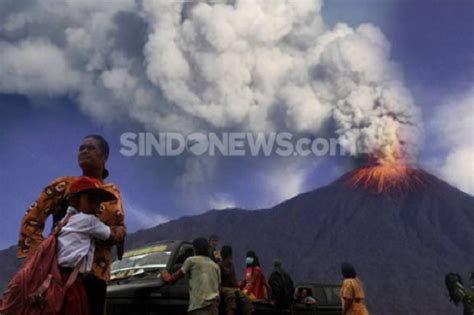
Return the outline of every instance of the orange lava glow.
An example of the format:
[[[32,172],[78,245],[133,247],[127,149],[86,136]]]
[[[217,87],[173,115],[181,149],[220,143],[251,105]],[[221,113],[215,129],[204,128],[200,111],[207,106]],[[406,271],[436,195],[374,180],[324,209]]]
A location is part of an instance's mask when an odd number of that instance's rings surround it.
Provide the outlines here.
[[[372,192],[377,193],[394,192],[392,191],[402,192],[407,190],[411,190],[424,183],[421,172],[415,169],[409,167],[403,164],[395,163],[379,163],[377,164],[364,166],[351,171],[346,178],[346,182],[353,187],[359,187]]]
[[[403,146],[404,142],[400,140],[395,129],[392,130],[393,141],[385,144],[372,152],[369,156],[368,163],[364,166],[358,168],[348,173],[345,178],[345,182],[351,186],[361,188],[376,193],[400,192],[411,191],[427,183],[423,172],[417,169],[409,167],[407,162],[408,156]]]

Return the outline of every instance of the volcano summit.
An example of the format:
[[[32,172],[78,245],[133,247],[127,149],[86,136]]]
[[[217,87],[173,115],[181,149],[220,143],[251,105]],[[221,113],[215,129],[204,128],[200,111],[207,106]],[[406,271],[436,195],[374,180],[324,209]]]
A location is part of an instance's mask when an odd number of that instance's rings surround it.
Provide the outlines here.
[[[384,194],[398,193],[403,194],[411,191],[422,190],[423,187],[429,185],[430,181],[430,177],[426,172],[406,166],[402,164],[390,163],[383,164],[377,164],[360,167],[350,172],[344,176],[347,184],[355,188],[364,189],[373,193]]]

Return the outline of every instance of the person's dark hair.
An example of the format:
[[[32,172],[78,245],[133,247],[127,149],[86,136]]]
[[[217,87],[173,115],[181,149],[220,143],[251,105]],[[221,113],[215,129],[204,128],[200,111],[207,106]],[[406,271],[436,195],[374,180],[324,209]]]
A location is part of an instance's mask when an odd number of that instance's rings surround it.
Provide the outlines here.
[[[99,146],[100,151],[104,154],[106,160],[107,160],[109,156],[110,148],[108,142],[102,136],[95,134],[92,134],[85,136],[84,139],[89,138],[91,138],[97,141]],[[102,176],[104,179],[108,177],[109,173],[109,172],[105,167]]]
[[[278,267],[282,267],[282,263],[281,260],[277,259],[274,259],[272,263],[273,267],[278,268]]]
[[[219,238],[217,234],[213,234],[209,237],[209,241],[215,240],[219,240]]]
[[[204,256],[208,256],[209,252],[209,243],[206,238],[200,237],[193,240],[193,247],[197,255]]]
[[[93,192],[87,191],[82,191],[77,193],[69,194],[65,199],[66,201],[68,206],[77,207],[78,207],[79,203],[79,199],[80,199],[82,195],[86,195],[88,197],[89,201],[93,201],[96,200],[97,202],[97,194],[96,196]]]
[[[232,248],[231,246],[227,245],[226,245],[222,247],[221,252],[221,256],[223,260],[227,259],[227,258],[232,256],[233,253]]]
[[[345,262],[341,264],[341,270],[342,274],[345,279],[350,278],[356,278],[356,273],[355,269],[352,264]]]
[[[254,267],[259,266],[260,268],[260,263],[258,257],[254,251],[253,250],[249,250],[246,255],[246,257],[252,257],[254,260],[252,264],[252,265],[249,266]]]
[[[79,194],[77,193],[73,194],[71,194],[67,196],[66,196],[65,200],[66,200],[68,206],[70,206],[77,207],[77,206],[79,199]]]

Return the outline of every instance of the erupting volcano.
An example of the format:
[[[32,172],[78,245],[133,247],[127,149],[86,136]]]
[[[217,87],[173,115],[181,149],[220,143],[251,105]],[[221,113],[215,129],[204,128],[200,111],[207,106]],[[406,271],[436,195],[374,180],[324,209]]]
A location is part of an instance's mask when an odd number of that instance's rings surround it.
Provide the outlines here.
[[[399,193],[416,190],[426,185],[428,177],[425,172],[414,168],[410,167],[407,162],[409,154],[404,146],[404,142],[395,134],[392,145],[383,146],[370,155],[366,164],[351,171],[344,176],[344,182],[351,187],[356,188],[360,188],[370,192],[379,194],[388,193]]]
[[[353,170],[345,176],[345,183],[351,186],[364,189],[374,193],[390,193],[397,192],[399,193],[410,190],[415,190],[418,188],[427,184],[427,179],[423,171],[415,169],[400,163],[386,163],[382,164],[369,164]]]

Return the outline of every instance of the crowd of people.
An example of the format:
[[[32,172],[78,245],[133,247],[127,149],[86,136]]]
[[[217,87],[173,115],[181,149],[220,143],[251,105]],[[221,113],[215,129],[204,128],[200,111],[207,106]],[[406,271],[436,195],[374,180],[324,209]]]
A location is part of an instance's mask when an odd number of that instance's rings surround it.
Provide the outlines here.
[[[217,235],[212,235],[208,240],[202,237],[193,240],[194,256],[188,257],[181,268],[173,274],[163,270],[161,277],[165,283],[172,284],[187,275],[189,279],[189,292],[190,298],[188,313],[194,315],[218,315],[220,308],[224,309],[226,315],[235,315],[238,308],[240,314],[245,315],[252,314],[254,310],[253,302],[261,302],[270,304],[276,308],[289,310],[293,315],[293,304],[298,303],[305,305],[314,305],[318,303],[312,294],[310,289],[302,287],[296,290],[292,278],[283,267],[281,260],[273,260],[273,268],[267,281],[256,253],[252,249],[247,252],[245,258],[245,270],[243,279],[238,281],[233,261],[233,250],[231,246],[225,244],[219,251],[218,246],[219,239]],[[350,263],[343,263],[340,268],[344,279],[340,294],[342,306],[342,315],[369,315],[365,304],[365,296],[362,283],[356,276],[355,268]]]

